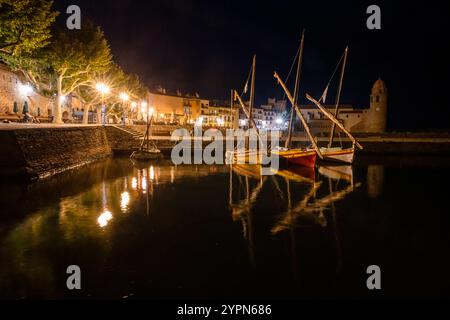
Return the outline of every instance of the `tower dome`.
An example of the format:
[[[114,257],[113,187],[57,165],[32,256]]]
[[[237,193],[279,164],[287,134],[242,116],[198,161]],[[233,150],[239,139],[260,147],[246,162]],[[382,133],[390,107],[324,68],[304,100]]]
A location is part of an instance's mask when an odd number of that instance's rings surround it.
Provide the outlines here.
[[[382,94],[386,93],[387,89],[387,88],[383,80],[380,79],[382,78],[378,78],[378,80],[376,80],[372,88],[372,93],[373,95]]]
[[[367,113],[365,119],[365,128],[366,132],[377,132],[377,133],[386,131],[387,117],[387,100],[388,96],[387,92],[387,88],[384,82],[380,79],[376,80],[372,88],[370,98],[370,108]]]

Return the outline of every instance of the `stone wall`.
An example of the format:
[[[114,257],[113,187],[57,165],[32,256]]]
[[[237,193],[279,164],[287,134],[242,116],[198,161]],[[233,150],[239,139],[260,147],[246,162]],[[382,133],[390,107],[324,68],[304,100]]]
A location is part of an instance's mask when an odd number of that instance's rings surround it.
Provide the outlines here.
[[[112,154],[104,128],[99,126],[80,126],[78,127],[17,128],[8,130],[4,129],[0,131],[0,176],[13,178],[34,179],[46,177],[108,157]]]
[[[35,116],[47,117],[47,116],[51,115],[53,107],[53,100],[36,93],[34,91],[26,93],[20,91],[21,86],[28,85],[23,75],[18,72],[13,72],[3,64],[0,64],[0,115],[13,115],[13,110],[14,102],[16,102],[18,107],[18,114],[21,115],[25,101],[28,103],[29,109],[29,113]]]

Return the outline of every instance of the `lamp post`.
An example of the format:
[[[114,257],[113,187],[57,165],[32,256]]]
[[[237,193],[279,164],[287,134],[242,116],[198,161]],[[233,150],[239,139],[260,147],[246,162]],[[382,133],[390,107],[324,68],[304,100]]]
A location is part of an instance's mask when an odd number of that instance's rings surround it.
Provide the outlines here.
[[[104,83],[98,83],[96,86],[97,90],[101,93],[101,97],[102,111],[101,109],[102,117],[102,124],[105,125],[106,121],[106,107],[104,103],[104,99],[105,95],[106,94],[110,92],[110,88]]]
[[[131,101],[131,111],[133,115],[137,109],[136,119],[138,120],[139,108],[137,108],[137,103],[133,101],[132,103]]]
[[[122,104],[122,125],[125,126],[125,105],[126,103],[129,99],[129,95],[127,93],[123,92],[120,95],[120,97],[123,103]]]

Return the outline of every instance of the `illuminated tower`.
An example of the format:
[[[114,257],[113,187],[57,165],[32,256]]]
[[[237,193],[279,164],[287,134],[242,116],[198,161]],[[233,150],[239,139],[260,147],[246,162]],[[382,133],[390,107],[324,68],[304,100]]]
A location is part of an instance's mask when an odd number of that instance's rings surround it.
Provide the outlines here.
[[[370,108],[365,122],[365,132],[386,132],[387,112],[387,89],[385,84],[380,78],[373,84],[372,91],[370,97]]]

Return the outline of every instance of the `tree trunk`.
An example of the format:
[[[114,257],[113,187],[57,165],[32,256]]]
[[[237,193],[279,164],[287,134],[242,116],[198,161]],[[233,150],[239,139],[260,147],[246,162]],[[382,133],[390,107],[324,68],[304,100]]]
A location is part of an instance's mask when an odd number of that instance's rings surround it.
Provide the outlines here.
[[[97,119],[97,124],[102,124],[102,106],[98,106],[96,107]]]
[[[85,105],[85,107],[83,111],[83,119],[82,123],[84,124],[88,124],[89,122],[89,108],[91,108],[87,105]]]
[[[61,97],[63,96],[62,91],[62,77],[60,76],[58,76],[57,83],[57,93],[55,109],[53,121],[53,123],[57,124],[61,124],[63,123],[62,118],[62,99]]]

